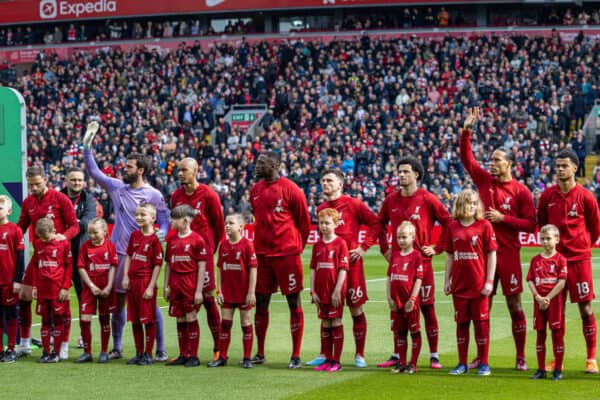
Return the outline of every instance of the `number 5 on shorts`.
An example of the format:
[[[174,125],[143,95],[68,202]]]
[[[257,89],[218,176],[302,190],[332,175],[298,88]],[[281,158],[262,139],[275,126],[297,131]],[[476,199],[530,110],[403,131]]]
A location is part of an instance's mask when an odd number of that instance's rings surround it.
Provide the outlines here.
[[[296,278],[294,273],[290,273],[288,277],[288,289],[289,291],[293,291],[296,287],[297,283]]]

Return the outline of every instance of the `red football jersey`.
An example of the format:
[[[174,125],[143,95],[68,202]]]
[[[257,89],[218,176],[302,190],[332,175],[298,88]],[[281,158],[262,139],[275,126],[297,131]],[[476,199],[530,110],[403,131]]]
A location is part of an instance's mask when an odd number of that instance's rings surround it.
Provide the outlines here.
[[[50,188],[45,193],[41,198],[31,195],[27,196],[24,200],[21,207],[21,213],[17,224],[24,233],[31,226],[35,240],[38,238],[35,232],[35,226],[38,220],[45,217],[49,217],[53,220],[56,233],[62,234],[69,240],[73,239],[78,234],[80,230],[74,207],[70,199],[64,194]]]
[[[478,298],[485,283],[487,270],[487,256],[489,252],[496,251],[498,247],[491,223],[486,220],[478,220],[466,228],[459,221],[453,220],[449,225],[445,236],[442,242],[445,250],[450,253],[453,259],[451,278],[451,291],[454,296],[466,298]]]
[[[330,201],[326,201],[318,206],[317,212],[327,208],[332,208],[338,211],[339,215],[339,221],[335,231],[336,235],[345,240],[349,250],[357,248],[359,244],[358,240],[360,228],[364,226],[368,227],[367,234],[361,246],[366,251],[375,243],[378,237],[381,227],[380,221],[377,215],[370,210],[367,205],[359,200],[343,194],[340,198]]]
[[[315,270],[314,285],[314,289],[322,304],[330,304],[332,295],[337,283],[339,270],[349,270],[349,257],[348,248],[344,239],[337,237],[332,241],[326,244],[321,238],[313,247],[310,268]],[[346,291],[342,288],[342,299]]]
[[[191,225],[191,229],[203,238],[210,254],[213,254],[216,250],[216,245],[223,239],[224,231],[224,218],[221,203],[218,195],[213,189],[206,185],[200,184],[196,190],[190,195],[186,194],[185,189],[181,187],[174,191],[171,196],[171,208],[181,205],[189,205],[195,210],[196,214]]]
[[[299,187],[287,178],[281,177],[272,183],[262,179],[250,189],[250,202],[255,216],[254,235],[254,245],[257,255],[276,256],[297,255],[302,253],[310,231],[310,217],[305,196]]]
[[[396,251],[392,252],[387,274],[390,284],[390,295],[399,309],[403,308],[405,303],[409,300],[414,284],[417,279],[423,279],[423,265],[421,253],[415,249],[410,254],[402,255],[400,251]],[[419,297],[417,294],[417,302]]]
[[[531,192],[523,185],[514,179],[508,182],[497,181],[491,174],[480,166],[475,159],[472,152],[470,130],[463,130],[460,139],[460,156],[462,163],[476,185],[485,210],[495,209],[504,214],[504,221],[492,224],[501,250],[507,250],[517,254],[520,248],[519,232],[534,232],[536,227],[536,212]]]
[[[24,250],[24,243],[22,230],[15,224],[9,221],[6,224],[0,225],[0,285],[12,285],[16,275],[17,253]]]
[[[129,279],[141,279],[151,277],[155,266],[162,266],[163,258],[162,246],[158,238],[154,233],[150,235],[144,235],[140,230],[132,232],[128,245],[127,254],[131,259],[128,273]]]
[[[539,295],[546,296],[556,285],[560,279],[567,280],[567,260],[558,252],[550,258],[545,258],[540,254],[539,254],[532,258],[526,280],[533,282]]]
[[[101,279],[108,278],[109,272],[111,267],[116,268],[119,264],[115,245],[106,238],[103,243],[99,245],[95,245],[88,239],[81,247],[78,258],[78,263],[77,265],[79,269],[84,269],[92,281],[95,282],[95,279]]]
[[[64,288],[68,290],[71,286],[72,270],[72,258],[69,241],[65,240],[60,241],[53,239],[46,243],[40,239],[34,241],[34,253],[29,263],[28,268],[32,268],[32,286],[37,287],[37,299],[56,299],[60,290]]]
[[[167,240],[166,256],[166,260],[169,264],[169,268],[173,272],[181,274],[194,273],[198,274],[198,262],[206,262],[209,255],[212,257],[212,253],[209,253],[204,240],[200,235],[192,231],[189,235],[181,238],[178,234],[174,235]]]
[[[436,196],[423,189],[419,188],[412,196],[402,196],[399,191],[393,193],[387,196],[383,203],[379,214],[382,226],[379,237],[380,249],[383,255],[388,251],[389,247],[387,240],[387,227],[389,222],[391,225],[393,239],[398,226],[404,221],[409,221],[416,227],[416,233],[414,247],[420,251],[421,247],[432,245],[431,232],[436,220],[442,225],[442,230],[445,230],[451,218],[448,212]],[[392,240],[392,251],[400,251],[396,240]]]
[[[569,261],[577,261],[591,258],[591,246],[598,238],[600,234],[600,221],[597,201],[591,193],[577,183],[574,188],[565,194],[560,192],[558,185],[553,186],[545,190],[540,197],[538,209],[538,223],[540,227],[549,224],[554,224],[560,230],[560,240],[556,249]]]
[[[257,268],[257,259],[252,242],[243,237],[239,242],[233,244],[226,240],[222,240],[218,255],[218,265],[221,275],[221,290],[225,303],[240,304],[245,303],[249,284],[249,273],[251,268]]]

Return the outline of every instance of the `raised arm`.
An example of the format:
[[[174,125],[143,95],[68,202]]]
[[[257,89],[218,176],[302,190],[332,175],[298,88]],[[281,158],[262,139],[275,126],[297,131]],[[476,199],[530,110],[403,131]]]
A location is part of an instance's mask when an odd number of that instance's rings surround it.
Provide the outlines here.
[[[84,162],[88,173],[94,180],[97,183],[105,189],[110,194],[119,186],[123,184],[120,180],[106,176],[98,167],[93,155],[91,147],[95,136],[99,128],[99,122],[93,121],[88,124],[83,140],[84,152]]]
[[[482,168],[475,159],[473,155],[471,141],[471,131],[472,127],[479,117],[480,112],[478,107],[474,107],[467,115],[462,132],[460,136],[460,158],[463,165],[477,186],[482,180],[491,179],[492,178],[488,171]]]

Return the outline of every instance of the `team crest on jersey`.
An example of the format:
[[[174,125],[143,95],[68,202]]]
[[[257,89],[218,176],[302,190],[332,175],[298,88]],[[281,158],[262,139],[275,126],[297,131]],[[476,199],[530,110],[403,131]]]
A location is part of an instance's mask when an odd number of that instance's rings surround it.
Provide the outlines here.
[[[329,253],[329,254],[328,258],[331,259],[334,257],[335,251],[336,250],[331,250]]]
[[[471,242],[472,246],[475,246],[477,244],[478,236],[479,235],[475,235],[471,237]]]
[[[7,232],[4,232],[2,235],[2,240],[6,240],[7,238]]]
[[[403,271],[406,271],[409,264],[407,261],[406,263],[404,263],[403,267]]]
[[[550,273],[554,273],[555,271],[556,266],[555,265],[554,263],[551,263],[550,268]]]
[[[338,218],[339,218],[338,220],[337,227],[343,226],[345,223],[343,219],[343,214],[342,212],[338,212]]]
[[[109,254],[108,252],[104,252],[104,260],[108,261],[109,259]]]
[[[50,205],[49,204],[47,213],[46,217],[49,218],[53,219],[54,218],[53,207],[54,206]]]
[[[190,248],[190,244],[185,244],[184,248],[184,252],[186,253],[188,252]]]
[[[510,196],[506,197],[504,203],[499,207],[504,210],[509,211],[511,210],[511,207],[510,202],[511,198]]]
[[[420,206],[416,206],[414,211],[412,215],[410,217],[411,220],[420,220],[420,213],[419,215]]]
[[[195,206],[194,209],[196,215],[201,214],[201,211],[202,201],[198,201]]]
[[[577,206],[576,202],[575,204],[572,205],[571,209],[568,213],[568,216],[571,217],[578,217]]]
[[[52,252],[52,256],[50,257],[55,258],[57,257],[57,249],[53,249]]]
[[[241,251],[237,251],[236,254],[236,260],[239,260],[241,256]]]
[[[274,212],[279,213],[284,211],[282,204],[282,199],[279,199],[277,202],[277,204],[274,209]]]
[[[149,244],[145,244],[144,246],[144,250],[142,251],[147,252],[149,249]]]

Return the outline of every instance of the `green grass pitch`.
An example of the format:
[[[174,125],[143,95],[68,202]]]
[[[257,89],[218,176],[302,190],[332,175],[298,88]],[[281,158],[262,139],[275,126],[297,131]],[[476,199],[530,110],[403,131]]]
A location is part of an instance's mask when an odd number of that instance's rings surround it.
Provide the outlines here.
[[[418,374],[411,376],[390,374],[388,370],[377,369],[374,365],[388,357],[392,349],[392,337],[389,327],[389,312],[385,297],[385,273],[387,266],[375,248],[366,255],[365,263],[370,300],[365,307],[368,324],[366,358],[370,368],[358,370],[353,367],[354,346],[349,313],[345,313],[345,346],[342,362],[345,369],[337,374],[318,373],[307,367],[293,371],[287,369],[291,347],[289,316],[284,297],[273,295],[267,343],[267,364],[244,371],[238,363],[241,356],[241,330],[236,319],[232,333],[229,366],[210,370],[204,366],[212,355],[212,338],[206,325],[204,309],[200,312],[201,328],[201,359],[203,366],[198,368],[168,367],[161,365],[145,367],[125,365],[125,360],[114,361],[105,365],[94,364],[77,365],[72,362],[79,354],[79,350],[71,346],[71,360],[55,365],[38,365],[39,350],[13,364],[0,364],[1,398],[92,399],[172,398],[177,399],[280,399],[284,398],[313,399],[343,398],[348,399],[388,399],[406,397],[417,399],[547,399],[559,396],[566,399],[600,399],[600,376],[584,374],[585,348],[578,312],[575,305],[568,304],[564,380],[560,382],[528,380],[536,367],[535,348],[535,333],[531,330],[532,300],[527,290],[523,298],[528,321],[527,357],[530,372],[514,371],[514,347],[511,334],[511,323],[502,295],[496,298],[491,318],[490,377],[478,377],[474,372],[463,376],[449,376],[448,372],[457,362],[452,304],[442,291],[444,257],[434,259],[436,274],[436,305],[440,326],[440,356],[444,369],[436,371],[428,370],[429,348],[424,334]],[[318,318],[304,291],[305,328],[302,351],[303,361],[307,361],[318,353],[320,346]],[[177,344],[174,319],[167,317],[164,308],[167,349],[170,355],[177,355]],[[130,325],[124,333],[124,358],[132,357],[134,350]],[[97,356],[99,345],[98,323],[96,318],[93,322],[93,353]],[[522,249],[522,261],[527,262],[539,249]],[[596,278],[600,267],[600,251],[595,251],[593,258]],[[78,322],[74,320],[71,338],[74,343],[79,333]],[[39,337],[39,320],[34,320],[33,335]],[[547,338],[547,358],[551,357],[551,341]],[[310,249],[303,256],[304,266],[308,265]],[[471,337],[470,356],[475,355],[475,346]],[[308,274],[305,274],[305,288],[308,284]]]

